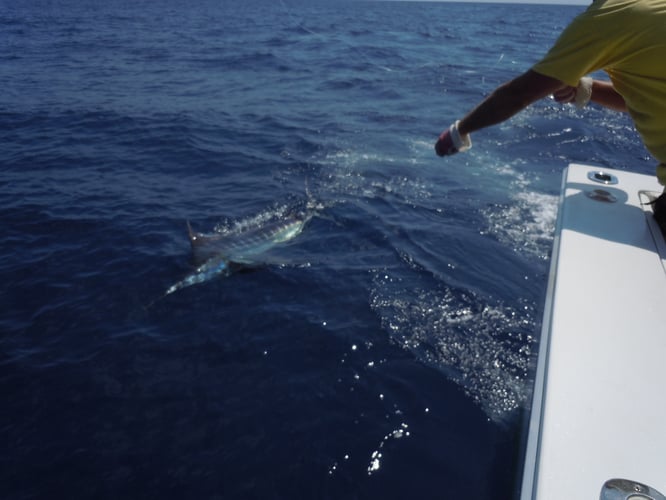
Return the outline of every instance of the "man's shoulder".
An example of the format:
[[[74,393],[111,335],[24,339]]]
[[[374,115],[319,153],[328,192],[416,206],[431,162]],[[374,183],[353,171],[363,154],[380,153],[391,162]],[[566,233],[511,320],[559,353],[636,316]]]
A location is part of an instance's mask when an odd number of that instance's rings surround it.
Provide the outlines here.
[[[594,0],[587,10],[591,14],[601,13],[608,14],[625,12],[632,10],[644,10],[666,12],[666,0]]]

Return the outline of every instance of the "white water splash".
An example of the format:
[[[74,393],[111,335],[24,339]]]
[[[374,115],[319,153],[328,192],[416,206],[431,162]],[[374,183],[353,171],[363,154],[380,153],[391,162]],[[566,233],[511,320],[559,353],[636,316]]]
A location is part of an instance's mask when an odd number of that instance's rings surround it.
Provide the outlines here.
[[[484,304],[474,296],[449,289],[413,289],[410,284],[383,271],[375,274],[371,305],[380,317],[384,328],[395,342],[412,353],[421,361],[442,370],[453,381],[459,385],[467,396],[477,403],[492,420],[499,422],[509,413],[528,404],[530,395],[529,372],[535,338],[531,334],[536,326],[530,306],[519,310],[499,304]]]
[[[426,178],[421,178],[415,175],[416,171],[401,175],[392,174],[385,169],[386,165],[400,166],[416,161],[413,157],[408,159],[392,157],[388,155],[343,149],[327,155],[317,162],[327,167],[325,173],[319,180],[321,190],[334,197],[352,197],[364,199],[373,199],[394,196],[409,204],[415,204],[423,200],[427,200],[433,197],[431,182]]]
[[[545,260],[549,259],[557,215],[558,195],[541,193],[533,190],[531,181],[525,174],[518,172],[508,164],[497,168],[497,173],[511,177],[511,182],[508,189],[511,194],[509,203],[498,205],[486,209],[482,212],[487,221],[487,232],[515,251],[527,256]]]
[[[250,229],[257,228],[275,220],[283,219],[293,207],[284,203],[283,205],[276,205],[259,213],[247,216],[241,219],[223,221],[215,225],[214,232],[224,235],[241,233]]]

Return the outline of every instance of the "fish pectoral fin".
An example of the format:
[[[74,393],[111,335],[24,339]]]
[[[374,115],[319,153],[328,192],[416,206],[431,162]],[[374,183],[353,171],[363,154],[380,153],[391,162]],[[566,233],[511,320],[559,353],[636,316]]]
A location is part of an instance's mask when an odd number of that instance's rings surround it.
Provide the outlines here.
[[[255,266],[260,265],[262,261],[258,261],[255,256],[234,255],[228,262],[230,264],[234,264],[237,266]]]

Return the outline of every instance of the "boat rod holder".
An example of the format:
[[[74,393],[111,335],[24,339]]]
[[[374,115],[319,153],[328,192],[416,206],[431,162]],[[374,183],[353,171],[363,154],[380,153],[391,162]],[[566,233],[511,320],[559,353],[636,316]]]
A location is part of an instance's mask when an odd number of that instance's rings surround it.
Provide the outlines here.
[[[635,481],[623,479],[611,479],[604,484],[601,491],[600,500],[666,500],[666,497],[656,490],[646,485]]]

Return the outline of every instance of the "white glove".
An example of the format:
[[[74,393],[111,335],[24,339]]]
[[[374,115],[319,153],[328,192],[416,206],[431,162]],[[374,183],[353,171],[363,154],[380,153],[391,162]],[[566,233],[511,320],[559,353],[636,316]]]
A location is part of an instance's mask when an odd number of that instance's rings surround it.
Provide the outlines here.
[[[593,80],[591,77],[584,77],[579,80],[579,83],[576,89],[575,97],[574,101],[577,108],[582,108],[586,106],[589,102],[591,98],[592,94],[592,90]]]

